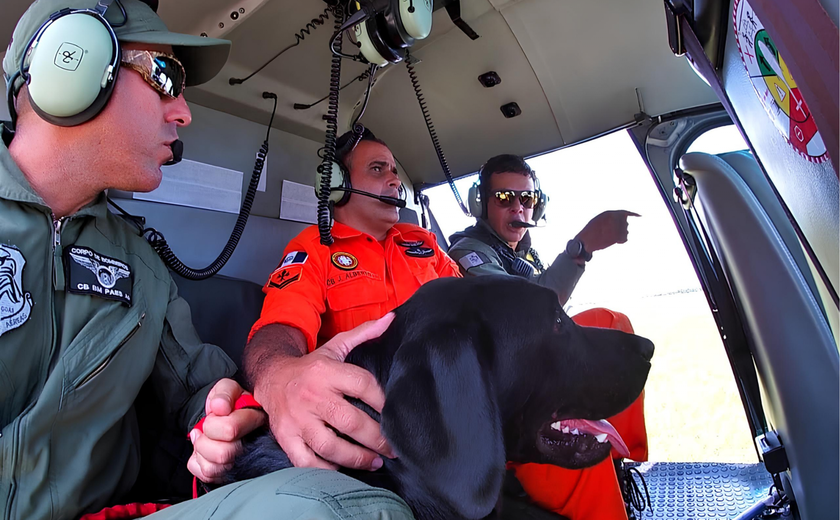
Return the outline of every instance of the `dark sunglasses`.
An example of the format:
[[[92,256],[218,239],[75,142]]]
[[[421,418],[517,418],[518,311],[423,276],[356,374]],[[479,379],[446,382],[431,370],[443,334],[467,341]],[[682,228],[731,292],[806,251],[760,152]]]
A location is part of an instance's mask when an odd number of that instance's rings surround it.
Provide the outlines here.
[[[525,190],[521,191],[513,190],[498,190],[493,193],[493,197],[496,203],[502,207],[508,207],[512,205],[514,200],[518,199],[522,207],[529,209],[534,207],[539,199],[539,191],[531,190]]]
[[[147,83],[160,93],[175,100],[183,93],[185,86],[185,70],[180,61],[173,54],[147,50],[123,50],[121,64],[139,73]]]

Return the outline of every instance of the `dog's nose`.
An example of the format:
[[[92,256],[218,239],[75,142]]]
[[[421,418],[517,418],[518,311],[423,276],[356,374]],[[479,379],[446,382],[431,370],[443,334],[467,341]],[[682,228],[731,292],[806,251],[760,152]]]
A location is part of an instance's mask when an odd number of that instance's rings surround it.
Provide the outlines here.
[[[654,351],[654,347],[653,343],[649,340],[643,337],[639,337],[638,350],[642,357],[647,361],[651,361]]]

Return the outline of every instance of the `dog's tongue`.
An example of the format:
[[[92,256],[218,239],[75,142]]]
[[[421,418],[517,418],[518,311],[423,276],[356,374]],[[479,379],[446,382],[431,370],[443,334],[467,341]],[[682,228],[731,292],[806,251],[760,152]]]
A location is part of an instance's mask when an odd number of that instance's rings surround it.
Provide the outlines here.
[[[607,420],[601,420],[597,421],[578,419],[569,419],[562,422],[564,426],[568,425],[572,429],[577,428],[581,431],[591,434],[591,435],[606,434],[608,440],[612,446],[619,454],[623,458],[629,457],[631,453],[618,432]]]

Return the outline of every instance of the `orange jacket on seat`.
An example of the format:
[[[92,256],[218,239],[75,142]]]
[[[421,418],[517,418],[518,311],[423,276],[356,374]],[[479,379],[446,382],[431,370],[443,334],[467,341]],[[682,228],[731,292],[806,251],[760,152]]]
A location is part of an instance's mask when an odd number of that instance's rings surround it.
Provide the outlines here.
[[[509,463],[508,467],[514,469],[516,476],[531,499],[543,508],[575,520],[625,520],[627,516],[611,456],[595,466],[581,470],[570,470],[551,465]],[[648,456],[647,438],[644,416],[644,391],[630,407],[608,420],[621,435],[631,454],[630,458],[637,461],[646,461]],[[578,325],[605,328],[610,328],[633,333],[633,328],[626,315],[603,308],[594,308],[571,317]],[[614,449],[612,457],[618,457]]]
[[[304,333],[310,352],[337,334],[351,329],[367,321],[380,318],[407,300],[424,283],[440,277],[460,276],[458,267],[439,247],[433,234],[417,226],[409,224],[395,224],[382,242],[337,221],[331,231],[335,242],[330,246],[321,245],[317,226],[311,226],[303,231],[287,245],[283,259],[270,277],[263,289],[266,295],[260,319],[253,325],[249,338],[263,326],[276,323],[292,326]]]

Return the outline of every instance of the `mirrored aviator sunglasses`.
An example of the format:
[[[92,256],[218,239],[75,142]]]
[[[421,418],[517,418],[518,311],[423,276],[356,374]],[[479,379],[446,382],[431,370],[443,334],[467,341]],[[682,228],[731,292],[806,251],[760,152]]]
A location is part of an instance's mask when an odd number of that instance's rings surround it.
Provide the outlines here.
[[[529,209],[533,208],[538,197],[538,192],[533,190],[525,190],[521,191],[511,190],[498,190],[493,193],[495,201],[502,207],[508,207],[512,205],[514,200],[518,198],[522,207]]]
[[[143,50],[123,50],[121,64],[139,73],[147,83],[160,93],[175,100],[183,93],[185,86],[185,70],[180,61],[172,54],[155,51]]]

